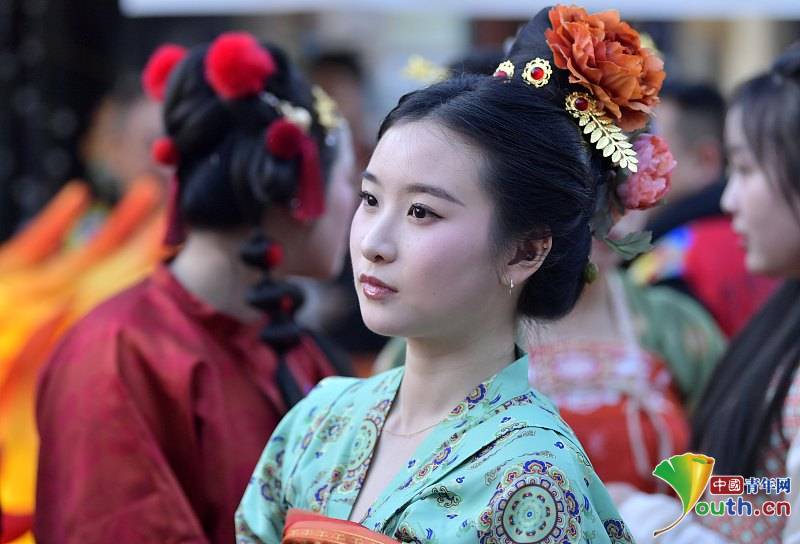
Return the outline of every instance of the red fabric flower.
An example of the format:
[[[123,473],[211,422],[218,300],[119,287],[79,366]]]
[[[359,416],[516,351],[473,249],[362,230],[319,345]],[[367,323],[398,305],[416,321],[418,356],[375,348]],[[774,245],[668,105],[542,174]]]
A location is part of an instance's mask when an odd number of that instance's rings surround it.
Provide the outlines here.
[[[297,156],[301,150],[301,143],[304,137],[302,130],[295,124],[282,118],[275,121],[269,126],[266,136],[266,145],[269,152],[274,156],[282,160],[289,160]]]
[[[633,144],[638,157],[638,171],[631,176],[617,188],[617,194],[625,207],[629,209],[646,209],[655,205],[669,191],[671,180],[671,173],[676,164],[666,141],[661,137],[645,133],[640,135]]]
[[[555,65],[570,72],[569,81],[587,88],[604,106],[606,111],[616,119],[618,125],[625,131],[633,131],[645,127],[653,106],[658,103],[658,95],[665,77],[662,60],[648,49],[642,47],[639,35],[631,26],[620,20],[618,12],[611,10],[589,15],[583,8],[558,5],[550,10],[549,17],[553,29],[545,30],[545,39],[553,53]]]
[[[151,56],[146,65],[142,74],[142,84],[145,92],[152,99],[158,101],[163,101],[169,77],[173,70],[183,59],[187,53],[187,49],[181,46],[174,44],[164,44],[157,49]]]
[[[260,45],[258,41],[250,34],[245,32],[231,32],[220,35],[212,44],[205,59],[205,75],[208,82],[218,95],[227,100],[237,99],[257,94],[265,88],[267,80],[276,71],[276,65],[270,53]]]
[[[179,152],[176,145],[174,143],[169,137],[160,137],[154,141],[151,149],[151,153],[154,160],[160,164],[167,166],[175,166],[179,161]]]

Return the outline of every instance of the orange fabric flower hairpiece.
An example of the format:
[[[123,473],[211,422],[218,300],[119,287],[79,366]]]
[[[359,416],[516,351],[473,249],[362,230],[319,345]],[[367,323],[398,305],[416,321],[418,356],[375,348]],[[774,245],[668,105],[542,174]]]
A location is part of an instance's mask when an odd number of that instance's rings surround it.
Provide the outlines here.
[[[613,10],[590,14],[581,7],[557,5],[549,11],[549,17],[552,28],[545,31],[545,39],[553,53],[555,65],[570,72],[570,83],[582,85],[601,103],[608,114],[614,117],[618,126],[628,133],[645,127],[653,108],[658,102],[658,95],[665,77],[662,60],[649,49],[642,47],[639,35],[630,25],[620,20],[618,12]]]

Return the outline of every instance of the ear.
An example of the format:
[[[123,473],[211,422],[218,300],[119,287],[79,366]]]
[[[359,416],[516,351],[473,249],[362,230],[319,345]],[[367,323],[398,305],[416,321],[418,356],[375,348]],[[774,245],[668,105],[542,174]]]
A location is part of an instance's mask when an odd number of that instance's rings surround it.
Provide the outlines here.
[[[505,266],[504,277],[506,282],[510,283],[513,280],[514,285],[521,285],[540,268],[548,255],[552,244],[552,238],[548,236],[549,237],[532,240],[527,240],[520,243],[513,249],[513,254],[511,258]]]

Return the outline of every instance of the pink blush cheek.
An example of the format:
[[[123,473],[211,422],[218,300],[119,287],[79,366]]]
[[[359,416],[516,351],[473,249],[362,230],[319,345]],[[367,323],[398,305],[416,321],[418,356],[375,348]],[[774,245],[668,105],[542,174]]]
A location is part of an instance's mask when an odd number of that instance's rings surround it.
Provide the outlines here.
[[[459,306],[459,300],[474,300],[476,292],[486,289],[488,282],[496,283],[496,275],[491,268],[488,247],[488,240],[481,231],[455,228],[446,232],[441,232],[436,236],[419,237],[403,246],[404,264],[403,280],[413,292],[413,297],[426,306],[433,302],[440,307]]]

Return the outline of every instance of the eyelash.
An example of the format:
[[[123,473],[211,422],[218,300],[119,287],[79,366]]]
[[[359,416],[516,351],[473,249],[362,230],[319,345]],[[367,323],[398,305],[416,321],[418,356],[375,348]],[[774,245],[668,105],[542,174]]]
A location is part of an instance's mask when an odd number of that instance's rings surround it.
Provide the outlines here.
[[[423,220],[428,217],[418,217],[414,216],[412,210],[420,210],[436,219],[441,219],[442,217],[425,206],[418,204],[412,204],[407,215],[411,216],[418,220]],[[365,191],[359,191],[359,197],[365,205],[372,207],[377,205],[377,199],[371,194]],[[373,203],[370,203],[370,198]]]

